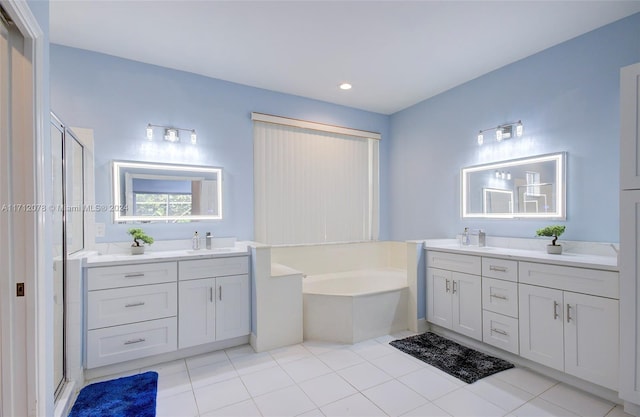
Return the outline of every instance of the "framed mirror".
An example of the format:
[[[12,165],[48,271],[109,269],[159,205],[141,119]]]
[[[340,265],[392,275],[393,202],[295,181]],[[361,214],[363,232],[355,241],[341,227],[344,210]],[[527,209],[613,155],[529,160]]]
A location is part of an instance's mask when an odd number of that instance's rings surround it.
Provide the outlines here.
[[[562,152],[468,167],[462,169],[461,176],[462,183],[461,188],[462,218],[541,218],[566,219],[566,197],[565,180],[566,153]]]
[[[113,161],[113,182],[114,222],[182,222],[200,220],[214,220],[222,218],[222,169],[213,167],[169,164],[123,161]]]

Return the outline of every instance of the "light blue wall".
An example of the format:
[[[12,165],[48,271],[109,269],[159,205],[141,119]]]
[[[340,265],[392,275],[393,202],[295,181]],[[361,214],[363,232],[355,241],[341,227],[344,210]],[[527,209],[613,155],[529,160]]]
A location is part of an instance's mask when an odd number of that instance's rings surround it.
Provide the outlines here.
[[[395,114],[391,116],[390,179],[390,237],[395,240],[452,237],[466,227],[486,229],[489,236],[533,237],[537,229],[550,222],[529,220],[463,220],[460,215],[460,168],[467,166],[532,155],[564,151],[568,152],[567,189],[567,230],[563,236],[568,240],[619,242],[619,68],[640,61],[640,15],[639,13],[497,70]],[[479,147],[476,142],[477,130],[520,119],[524,122],[525,137],[500,143],[485,141],[485,146]]]
[[[379,132],[384,136],[381,145],[381,201],[388,201],[388,147],[390,143],[387,116],[280,93],[245,86],[192,74],[58,45],[51,45],[51,107],[68,125],[95,129],[96,203],[111,204],[110,162],[115,159],[167,162],[220,166],[224,169],[223,207],[224,219],[216,222],[181,224],[146,224],[144,229],[156,239],[182,239],[191,237],[194,231],[210,231],[217,236],[235,236],[242,240],[253,239],[253,133],[250,115],[253,111]],[[174,145],[175,154],[169,153],[170,144],[154,141],[151,148],[145,138],[145,128],[148,123],[197,129],[199,143],[195,148],[188,144]],[[96,239],[102,243],[128,240],[126,230],[130,225],[112,225],[111,213],[96,213],[96,221],[106,223],[106,237]],[[381,239],[388,239],[388,205],[382,204],[381,213]]]

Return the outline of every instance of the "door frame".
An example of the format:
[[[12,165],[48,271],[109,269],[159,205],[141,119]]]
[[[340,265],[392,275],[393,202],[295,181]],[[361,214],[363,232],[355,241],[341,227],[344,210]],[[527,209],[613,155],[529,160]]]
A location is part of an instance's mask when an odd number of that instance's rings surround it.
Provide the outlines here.
[[[13,268],[3,284],[9,291],[0,291],[0,303],[4,306],[0,329],[2,333],[2,405],[0,415],[53,415],[52,365],[49,359],[48,346],[52,340],[53,323],[49,312],[53,307],[51,274],[44,266],[47,257],[52,258],[51,252],[45,249],[50,236],[45,209],[34,209],[9,213],[13,227],[8,236],[0,237],[0,250],[5,251],[7,260]],[[24,39],[24,55],[12,63],[12,101],[9,108],[21,110],[11,112],[12,128],[10,138],[20,138],[11,143],[10,159],[17,162],[10,166],[11,196],[1,195],[0,199],[12,203],[29,203],[32,208],[45,206],[44,170],[45,164],[45,117],[48,113],[44,81],[45,70],[44,53],[46,45],[45,35],[26,1],[12,0],[0,0],[0,4],[14,23]],[[16,282],[25,282],[25,297],[15,297]],[[27,392],[17,397],[13,394],[24,388]]]

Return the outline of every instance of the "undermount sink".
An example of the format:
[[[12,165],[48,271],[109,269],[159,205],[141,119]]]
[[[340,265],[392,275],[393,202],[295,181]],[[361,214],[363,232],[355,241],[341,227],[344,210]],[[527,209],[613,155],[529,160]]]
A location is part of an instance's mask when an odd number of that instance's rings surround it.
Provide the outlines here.
[[[191,250],[187,250],[186,253],[191,254],[207,254],[212,253],[229,252],[235,249],[236,248],[227,247],[224,247],[220,248],[205,249]]]

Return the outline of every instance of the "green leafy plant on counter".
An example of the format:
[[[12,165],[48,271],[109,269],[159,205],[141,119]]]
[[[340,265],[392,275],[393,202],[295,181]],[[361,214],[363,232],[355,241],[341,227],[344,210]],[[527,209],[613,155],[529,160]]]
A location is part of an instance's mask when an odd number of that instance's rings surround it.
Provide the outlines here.
[[[135,246],[140,247],[142,242],[151,245],[154,241],[154,239],[146,234],[144,232],[141,228],[129,228],[128,232],[133,238],[133,242],[131,246]]]
[[[562,225],[555,225],[553,226],[548,226],[540,229],[536,231],[536,235],[538,236],[553,237],[552,244],[553,246],[557,246],[556,242],[560,236],[564,233],[566,226]]]

